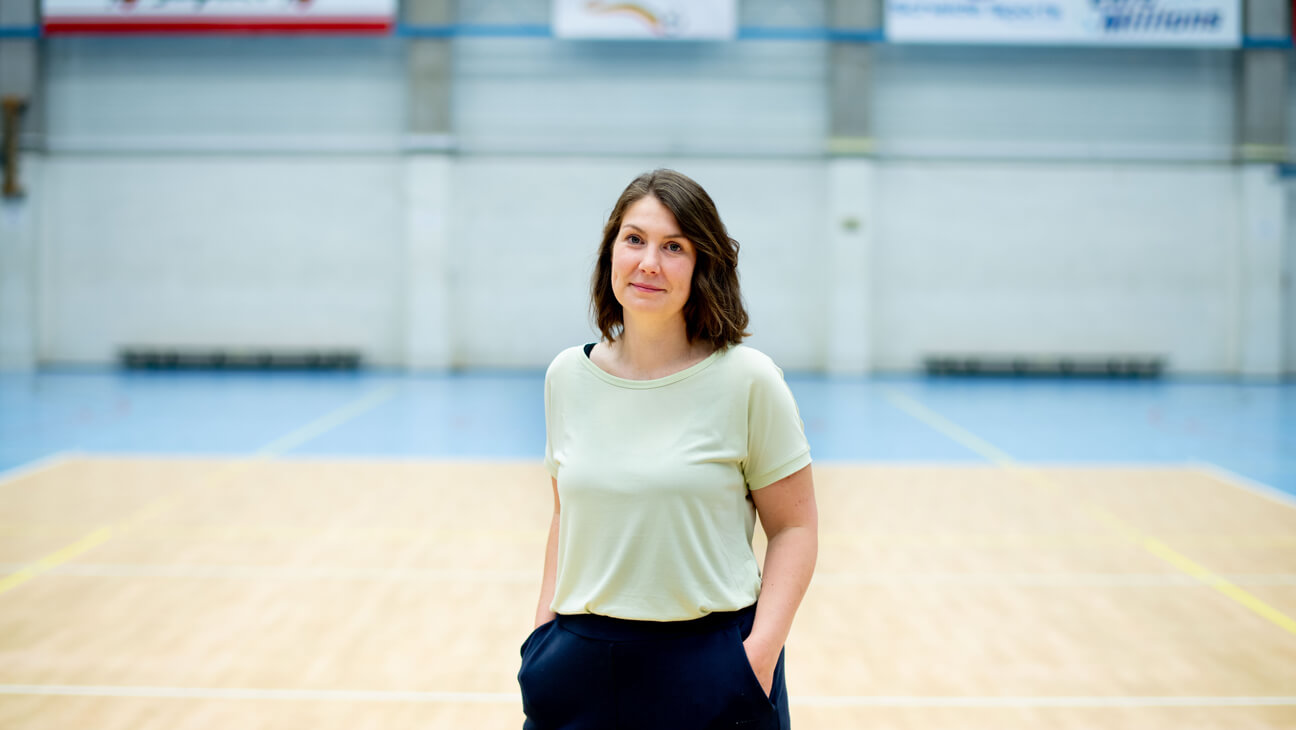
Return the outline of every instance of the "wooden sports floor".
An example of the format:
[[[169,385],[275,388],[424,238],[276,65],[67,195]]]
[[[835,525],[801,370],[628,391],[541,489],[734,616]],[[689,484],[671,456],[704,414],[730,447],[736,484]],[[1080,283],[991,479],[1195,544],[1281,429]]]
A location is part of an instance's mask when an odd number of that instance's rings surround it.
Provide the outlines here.
[[[549,510],[548,480],[536,458],[473,458],[438,455],[313,453],[303,445],[364,418],[391,421],[378,406],[423,383],[347,390],[317,419],[264,447],[231,454],[127,453],[67,450],[17,465],[0,475],[0,728],[7,730],[302,728],[316,729],[519,728],[518,648],[531,626]],[[821,519],[821,560],[787,647],[792,717],[798,730],[862,728],[1104,728],[1296,728],[1296,509],[1289,495],[1206,463],[1050,463],[1013,457],[928,406],[956,413],[958,401],[923,400],[902,388],[891,393],[897,419],[905,412],[976,458],[894,461],[821,458],[815,468]],[[829,420],[806,384],[798,394],[811,436]],[[150,396],[125,390],[126,397],[138,418]]]

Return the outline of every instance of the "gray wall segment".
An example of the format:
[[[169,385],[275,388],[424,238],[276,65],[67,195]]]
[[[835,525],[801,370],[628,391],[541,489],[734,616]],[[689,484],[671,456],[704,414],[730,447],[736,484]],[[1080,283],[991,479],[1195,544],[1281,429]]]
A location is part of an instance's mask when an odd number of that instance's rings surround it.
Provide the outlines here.
[[[452,40],[446,38],[410,38],[407,42],[407,133],[412,139],[414,147],[428,147],[425,135],[446,135],[451,132],[452,66]],[[404,23],[415,27],[449,26],[455,23],[457,15],[454,0],[405,0],[404,5]],[[416,142],[421,137],[425,138],[425,143]]]
[[[828,128],[828,43],[775,40],[724,42],[613,42],[557,41],[545,38],[499,38],[467,37],[454,40],[454,91],[452,112],[456,151],[465,154],[744,157],[817,157],[823,154],[824,133]]]
[[[403,161],[405,199],[405,242],[402,287],[402,364],[407,367],[441,369],[452,364],[445,258],[446,229],[451,159],[441,154],[423,155],[407,155]],[[452,129],[453,47],[450,37],[438,38],[408,38],[406,50],[407,115],[406,146],[407,152],[449,150]],[[413,26],[450,26],[457,22],[460,14],[454,0],[404,0],[404,23]]]
[[[24,193],[23,197],[0,200],[0,370],[28,369],[36,365],[36,274],[39,188],[40,156],[33,152],[20,152],[17,161],[17,182]],[[31,150],[38,146],[43,115],[39,107],[40,63],[38,42],[33,38],[0,38],[0,97],[16,96],[26,101],[18,142],[21,150]],[[23,29],[35,26],[39,23],[38,0],[3,0],[0,4],[0,27]]]
[[[15,94],[29,98],[34,95],[38,66],[36,40],[27,38],[12,38],[8,39],[0,39],[0,94],[4,95]]]
[[[16,95],[26,100],[28,105],[23,124],[24,130],[28,135],[34,134],[39,116],[36,112],[35,103],[39,81],[39,53],[37,41],[32,38],[0,38],[0,96]],[[34,27],[39,24],[38,0],[3,0],[0,4],[0,27],[18,29]]]
[[[870,280],[875,227],[872,205],[875,198],[876,173],[873,161],[862,157],[874,152],[872,113],[875,49],[870,43],[838,42],[831,44],[829,75],[830,128],[827,144],[830,155],[826,170],[829,204],[826,236],[831,281],[826,348],[823,365],[828,372],[839,374],[862,374],[870,372],[876,365],[872,345],[873,327],[871,306],[875,292]],[[829,18],[831,29],[846,31],[876,30],[882,27],[882,0],[831,0]]]
[[[1282,273],[1280,281],[1282,308],[1283,373],[1287,376],[1296,376],[1296,179],[1288,178],[1285,182],[1285,220],[1282,261]]]
[[[1243,377],[1276,378],[1283,370],[1283,331],[1291,325],[1283,321],[1282,251],[1285,237],[1286,209],[1286,190],[1273,165],[1246,165],[1239,171],[1242,220],[1237,255],[1232,258],[1237,269],[1232,285],[1236,287],[1236,372]]]
[[[408,86],[404,40],[392,37],[356,36],[231,34],[217,35],[66,36],[42,40],[42,94],[46,95],[45,146],[51,153],[206,154],[395,154],[407,129]]]
[[[1291,33],[1290,4],[1289,0],[1245,0],[1243,11],[1243,36],[1263,38],[1289,37]]]
[[[1287,100],[1285,96],[1288,86],[1288,51],[1275,49],[1247,49],[1238,54],[1236,97],[1237,131],[1237,155],[1239,159],[1249,161],[1281,161],[1287,158],[1286,140],[1287,134]]]
[[[883,25],[883,0],[831,0],[831,7],[830,20],[832,28],[840,30],[868,30],[881,29]]]
[[[449,134],[452,130],[452,116],[451,111],[453,60],[451,41],[444,39],[413,38],[408,40],[407,50],[408,116],[408,135],[438,135]]]
[[[421,26],[431,26],[450,25],[456,21],[456,9],[454,0],[403,0],[402,5],[403,22],[408,25]]]
[[[453,284],[450,274],[449,227],[451,220],[454,158],[445,154],[411,155],[403,157],[404,215],[404,258],[401,283],[403,295],[400,309],[403,330],[400,363],[407,368],[442,370],[454,365],[454,335],[452,303],[449,293]]]
[[[38,0],[5,0],[0,3],[0,27],[26,27],[36,25],[39,21]]]
[[[873,73],[874,48],[870,45],[852,42],[840,42],[832,44],[830,60],[830,127],[828,144],[829,152],[837,154],[859,154],[872,152],[873,127],[871,113],[871,102],[874,94]],[[829,5],[831,29],[855,31],[880,29],[882,25],[882,0],[832,0]]]
[[[874,247],[876,184],[876,161],[864,158],[837,157],[827,162],[828,194],[828,212],[824,234],[828,250],[828,269],[824,274],[829,291],[828,319],[824,368],[832,374],[862,375],[871,372],[875,366],[873,342],[874,325],[872,308],[875,289],[872,278],[874,274],[872,256]]]
[[[830,128],[829,151],[839,153],[862,153],[871,151],[871,140],[873,132],[871,102],[873,95],[873,63],[874,49],[870,45],[855,43],[834,43],[831,48],[830,63]]]
[[[10,200],[0,200],[0,370],[27,370],[37,365],[37,288],[39,205],[40,179],[42,156],[30,153],[22,155],[20,166],[22,173],[21,182],[27,193],[24,197]]]
[[[872,133],[879,157],[1054,160],[1192,161],[1228,162],[1236,158],[1236,115],[1237,53],[1217,50],[951,46],[872,43]]]

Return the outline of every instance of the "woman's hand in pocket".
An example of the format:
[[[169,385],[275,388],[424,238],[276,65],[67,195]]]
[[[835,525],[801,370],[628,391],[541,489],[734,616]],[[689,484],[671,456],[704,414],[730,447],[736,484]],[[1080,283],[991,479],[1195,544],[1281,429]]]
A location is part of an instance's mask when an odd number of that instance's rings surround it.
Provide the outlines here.
[[[749,637],[743,644],[749,663],[763,690],[768,698],[772,690],[774,672],[776,667],[781,647],[772,647],[764,646],[762,642],[754,641]]]

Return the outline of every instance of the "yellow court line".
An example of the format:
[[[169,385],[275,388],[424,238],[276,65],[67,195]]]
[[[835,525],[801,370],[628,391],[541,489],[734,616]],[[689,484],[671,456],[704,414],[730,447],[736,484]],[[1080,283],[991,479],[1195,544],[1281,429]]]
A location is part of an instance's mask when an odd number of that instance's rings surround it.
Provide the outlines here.
[[[269,460],[352,419],[392,397],[399,390],[396,384],[380,389],[330,412],[276,440],[256,452],[252,458],[221,469],[201,486],[208,487],[224,482],[250,468],[253,464]],[[20,570],[0,580],[0,596],[104,543],[116,534],[129,532],[145,520],[155,517],[177,503],[182,495],[173,493],[153,500],[118,524],[100,527],[70,544],[41,558]]]
[[[1296,621],[1266,603],[1237,585],[1174,550],[1164,543],[1154,538],[1145,538],[1143,545],[1148,551],[1177,567],[1182,571],[1203,582],[1254,612],[1291,633],[1296,635]]]
[[[75,542],[30,564],[0,580],[0,594],[17,587],[37,576],[67,562],[110,539],[113,533],[112,527],[101,527]]]
[[[1060,484],[1037,470],[1023,466],[1007,454],[917,401],[891,389],[885,389],[885,396],[892,404],[936,430],[1025,480],[1053,491],[1062,493],[1085,513],[1125,535],[1152,555],[1193,577],[1259,616],[1296,636],[1296,621],[1244,589],[1106,510],[1086,503]]]

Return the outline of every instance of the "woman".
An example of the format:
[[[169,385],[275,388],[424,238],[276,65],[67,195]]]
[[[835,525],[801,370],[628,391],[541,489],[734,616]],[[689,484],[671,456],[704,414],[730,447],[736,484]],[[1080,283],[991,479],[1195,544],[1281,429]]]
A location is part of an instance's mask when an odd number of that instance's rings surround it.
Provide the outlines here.
[[[618,199],[605,228],[592,283],[592,306],[603,340],[559,353],[546,373],[546,461],[555,497],[535,629],[522,646],[521,685],[527,730],[671,730],[790,727],[781,651],[814,568],[817,550],[817,520],[809,451],[795,404],[778,368],[764,355],[740,344],[748,321],[737,280],[737,242],[730,239],[708,194],[690,178],[672,170],[657,170],[634,179]],[[750,542],[757,514],[769,540],[763,571],[757,565]]]

